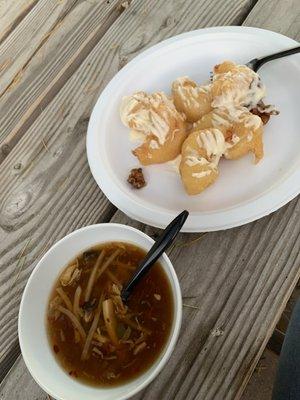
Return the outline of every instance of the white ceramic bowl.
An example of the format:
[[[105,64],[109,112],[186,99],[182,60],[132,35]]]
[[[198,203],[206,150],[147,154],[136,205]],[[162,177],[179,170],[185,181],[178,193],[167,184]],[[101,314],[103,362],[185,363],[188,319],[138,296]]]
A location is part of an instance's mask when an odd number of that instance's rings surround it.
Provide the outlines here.
[[[98,388],[85,385],[68,376],[56,361],[48,342],[46,327],[46,311],[50,293],[58,276],[67,263],[80,252],[94,245],[110,241],[123,241],[135,244],[147,250],[151,247],[154,241],[147,235],[131,227],[118,224],[100,224],[82,228],[70,234],[55,244],[42,258],[30,276],[23,295],[20,308],[18,329],[21,349],[24,360],[33,378],[45,391],[53,397],[60,400],[116,400],[127,399],[145,387],[156,377],[168,360],[174,348],[180,329],[182,314],[182,304],[180,286],[174,269],[168,257],[164,253],[160,260],[162,266],[170,282],[174,301],[174,317],[170,335],[167,344],[159,357],[150,369],[136,379],[120,386],[109,388]]]

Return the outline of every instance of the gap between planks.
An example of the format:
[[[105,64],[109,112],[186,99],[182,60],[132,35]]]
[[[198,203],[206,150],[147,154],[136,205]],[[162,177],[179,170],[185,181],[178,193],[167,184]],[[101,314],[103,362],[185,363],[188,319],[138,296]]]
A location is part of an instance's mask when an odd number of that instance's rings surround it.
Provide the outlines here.
[[[85,61],[62,88],[57,95],[22,138],[2,165],[2,170],[6,183],[2,199],[5,203],[8,214],[1,212],[2,239],[6,239],[7,246],[2,258],[7,264],[5,269],[0,270],[9,285],[9,276],[7,271],[15,267],[15,252],[22,247],[30,234],[35,238],[30,245],[29,253],[17,286],[9,296],[4,282],[2,282],[3,295],[0,299],[9,315],[1,324],[2,351],[9,351],[16,339],[15,325],[20,292],[32,268],[40,257],[41,248],[78,227],[101,221],[107,221],[114,209],[106,200],[94,182],[86,164],[84,135],[86,131],[87,119],[90,114],[93,100],[108,81],[118,70],[123,62],[129,60],[145,48],[177,33],[207,26],[240,23],[239,14],[249,7],[249,1],[241,0],[235,3],[234,11],[230,0],[224,0],[222,8],[216,13],[216,1],[205,0],[201,3],[190,0],[183,4],[178,0],[171,3],[160,1],[156,8],[151,7],[151,1],[135,1],[115,22],[89,55]],[[95,92],[81,96],[82,92],[94,82],[94,76],[99,82],[99,86]],[[67,116],[62,120],[58,113],[59,107],[67,102]],[[19,210],[15,203],[20,195],[26,201]],[[74,216],[71,211],[80,207],[80,213]],[[115,43],[119,43],[119,50],[111,50]],[[34,193],[42,188],[41,196],[36,197]],[[11,366],[1,363],[1,367],[7,370]],[[45,142],[49,152],[40,141],[45,138]],[[92,81],[87,84],[85,80],[88,75]],[[37,241],[41,234],[43,244]],[[46,223],[51,219],[50,229]],[[61,180],[64,184],[56,187]],[[73,100],[77,93],[77,102]],[[6,326],[6,334],[2,329]],[[33,208],[37,214],[32,214]],[[17,172],[14,168],[19,165]],[[40,147],[35,149],[40,142]]]
[[[99,14],[99,21],[94,30],[90,31],[85,39],[66,62],[62,64],[61,68],[53,78],[32,103],[31,105],[27,105],[27,112],[17,118],[13,116],[9,117],[18,119],[13,127],[5,133],[1,140],[0,155],[0,163],[4,160],[35,120],[52,100],[67,81],[74,73],[106,32],[127,8],[124,4],[124,0],[115,0],[108,2],[103,0],[98,4],[92,4],[93,9],[91,8],[85,17],[88,18]],[[70,14],[77,4],[75,4],[57,22],[50,32],[44,37],[31,56],[17,73],[10,84],[0,96],[0,101],[5,98],[6,94],[19,85],[23,74],[31,63],[38,55],[43,53],[45,47],[56,33],[59,29],[63,28],[64,21],[68,18]],[[75,44],[81,40],[80,32],[78,32],[78,37],[74,39]],[[101,11],[104,7],[108,8],[107,13],[105,10]],[[17,101],[22,102],[23,92],[22,96]],[[106,16],[101,20],[101,14]],[[43,76],[40,76],[40,81],[43,81]],[[45,69],[42,69],[43,72],[49,72]],[[1,118],[5,118],[4,114]]]

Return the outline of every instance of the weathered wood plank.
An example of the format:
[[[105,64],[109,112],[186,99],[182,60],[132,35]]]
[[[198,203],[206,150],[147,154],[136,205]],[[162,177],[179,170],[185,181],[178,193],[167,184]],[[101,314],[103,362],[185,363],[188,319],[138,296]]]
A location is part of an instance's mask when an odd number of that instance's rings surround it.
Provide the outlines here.
[[[50,400],[47,396],[35,382],[31,377],[23,360],[21,355],[14,364],[12,369],[6,377],[1,384],[0,389],[0,396],[1,400],[7,399],[16,400],[20,399],[29,400]],[[18,382],[18,384],[15,383]]]
[[[248,1],[240,0],[233,7],[230,0],[223,1],[223,7],[216,11],[217,0],[201,2],[195,0],[166,2],[162,0],[158,1],[155,8],[151,0],[134,2],[115,22],[58,94],[37,119],[4,161],[1,167],[0,178],[2,185],[2,191],[0,195],[0,236],[2,245],[0,275],[0,362],[13,345],[17,337],[16,322],[20,296],[28,276],[36,262],[52,243],[76,228],[91,223],[108,219],[113,210],[92,179],[86,160],[85,149],[85,136],[88,117],[97,96],[107,82],[117,71],[127,59],[131,58],[145,47],[174,34],[206,25],[239,22],[239,11],[243,16],[246,8],[250,5]],[[143,34],[146,26],[148,34]]]
[[[23,134],[51,100],[84,59],[100,38],[122,11],[120,5],[122,0],[113,0],[109,2],[102,0],[94,2],[86,1],[77,3],[59,25],[36,52],[34,56],[22,70],[22,79],[15,84],[0,97],[0,124],[1,128],[0,137],[1,148],[0,155],[1,162]]]
[[[76,2],[78,0],[39,0],[38,2],[0,46],[0,95],[10,87],[18,83],[22,76],[22,69],[28,62],[43,42],[47,40],[48,35],[57,27],[60,22]]]
[[[260,0],[258,2],[251,12],[244,21],[244,25],[258,27],[260,27],[281,33],[300,41],[300,8],[298,0],[291,0],[275,2],[276,1]]]
[[[300,222],[298,217],[300,210],[300,201],[296,199],[276,213],[251,224],[224,232],[202,234],[181,234],[169,253],[181,283],[183,298],[183,322],[178,343],[170,361],[156,380],[140,394],[135,396],[135,400],[162,399],[166,400],[187,399],[223,400],[239,398],[246,377],[249,373],[249,365],[254,365],[258,356],[258,348],[263,347],[288,299],[290,292],[300,276],[300,256],[299,252],[300,236]],[[33,382],[20,356],[20,358],[0,387],[0,396],[4,399],[44,399],[44,392]],[[129,224],[138,228],[153,236],[157,235],[158,230],[128,219],[122,212],[117,212],[112,221]],[[218,327],[223,333],[218,337],[215,332]],[[190,305],[199,308],[193,309],[185,306]]]
[[[181,235],[181,242],[171,252],[170,256],[173,261],[181,284],[184,304],[200,307],[196,310],[184,307],[184,315],[180,338],[170,362],[158,379],[134,399],[149,400],[153,398],[176,399],[222,400],[239,398],[252,370],[255,366],[295,285],[300,277],[300,224],[298,217],[300,209],[300,199],[296,199],[278,212],[257,222],[238,228],[223,232],[208,233],[193,242],[198,235]],[[128,223],[128,218],[119,212],[113,218],[119,222]],[[218,327],[223,333],[219,336],[213,335]],[[154,230],[147,227],[145,232],[153,234]]]
[[[1,0],[0,3],[0,44],[18,24],[32,8],[36,4],[38,0],[13,0],[15,1],[7,0]]]
[[[173,399],[215,399],[238,398],[249,376],[249,365],[255,366],[256,361],[270,334],[299,276],[299,237],[300,227],[297,218],[299,211],[299,201],[295,200],[275,214],[255,223],[229,231],[208,234],[190,248],[174,249],[172,256],[183,287],[183,294],[188,293],[185,303],[200,306],[199,310],[184,309],[184,322],[180,341],[172,360],[159,378],[149,388],[135,398],[150,399],[154,398]],[[43,395],[36,385],[24,379],[29,388],[30,393],[42,400]],[[134,223],[118,212],[114,221],[133,224],[143,229],[143,225]],[[212,336],[211,331],[214,327],[221,327],[225,334],[218,337]],[[13,393],[17,399],[20,394],[15,388],[6,394],[6,399]],[[188,241],[194,239],[195,235],[183,235],[182,240]],[[25,374],[25,367],[21,365],[13,371]],[[153,233],[152,228],[147,228],[147,233]],[[237,360],[232,368],[232,358]],[[215,255],[216,242],[219,249]],[[17,378],[13,378],[8,382],[15,382]],[[193,260],[189,250],[193,250]],[[9,388],[6,383],[3,388]],[[231,369],[226,363],[230,363]]]

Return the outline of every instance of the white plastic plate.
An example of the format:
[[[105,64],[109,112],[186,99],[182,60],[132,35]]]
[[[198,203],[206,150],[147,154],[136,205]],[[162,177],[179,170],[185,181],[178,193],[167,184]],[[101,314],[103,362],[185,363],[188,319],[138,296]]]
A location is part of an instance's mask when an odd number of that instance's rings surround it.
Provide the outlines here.
[[[178,76],[187,75],[199,83],[207,81],[214,65],[225,60],[230,60],[240,63],[245,63],[253,58],[258,57],[295,46],[298,42],[279,34],[262,29],[243,27],[218,27],[199,30],[183,34],[164,41],[142,53],[123,68],[110,82],[100,96],[91,115],[87,136],[87,151],[89,164],[96,182],[110,201],[129,216],[144,223],[158,227],[165,227],[183,208],[191,212],[183,230],[187,232],[213,231],[239,226],[262,217],[278,209],[296,196],[300,191],[300,136],[299,132],[300,118],[299,112],[300,98],[300,55],[294,55],[267,63],[259,72],[267,88],[267,103],[275,104],[280,112],[280,116],[274,116],[265,128],[264,139],[265,157],[258,165],[254,165],[250,155],[237,161],[222,160],[220,164],[220,175],[218,180],[200,195],[188,196],[185,192],[178,174],[167,164],[150,166],[142,168],[148,185],[140,190],[133,190],[126,181],[130,170],[139,165],[138,161],[130,152],[137,145],[129,141],[129,130],[121,124],[119,113],[119,108],[122,97],[140,89],[149,92],[160,90],[170,93],[171,82]]]

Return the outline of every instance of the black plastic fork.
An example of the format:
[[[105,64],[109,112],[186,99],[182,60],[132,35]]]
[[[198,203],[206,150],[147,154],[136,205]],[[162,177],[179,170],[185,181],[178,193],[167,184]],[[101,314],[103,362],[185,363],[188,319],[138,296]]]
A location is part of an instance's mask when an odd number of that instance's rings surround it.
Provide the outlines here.
[[[260,67],[266,63],[273,60],[291,55],[300,52],[300,46],[297,46],[297,47],[289,49],[279,52],[263,57],[253,59],[246,64],[249,68],[250,68],[255,72],[257,72]]]
[[[257,72],[259,68],[263,65],[268,62],[276,59],[285,57],[290,55],[295,54],[300,52],[300,46],[297,46],[297,47],[278,52],[270,55],[259,58],[255,58],[249,61],[249,62],[245,64],[255,72]],[[210,75],[210,79],[212,82],[213,78],[213,74],[211,71]]]

